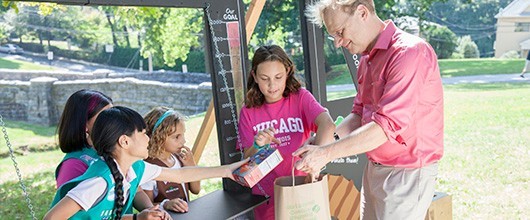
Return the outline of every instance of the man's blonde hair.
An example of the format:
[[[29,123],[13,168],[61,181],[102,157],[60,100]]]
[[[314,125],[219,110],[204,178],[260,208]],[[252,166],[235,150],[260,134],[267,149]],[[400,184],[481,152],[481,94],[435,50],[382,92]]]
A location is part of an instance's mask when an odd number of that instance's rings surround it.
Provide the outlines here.
[[[375,8],[373,0],[321,0],[313,4],[308,5],[305,11],[305,14],[309,21],[321,27],[324,25],[323,16],[324,18],[324,12],[329,9],[335,10],[340,9],[350,14],[354,13],[357,6],[362,4],[366,6],[370,12],[375,13]]]

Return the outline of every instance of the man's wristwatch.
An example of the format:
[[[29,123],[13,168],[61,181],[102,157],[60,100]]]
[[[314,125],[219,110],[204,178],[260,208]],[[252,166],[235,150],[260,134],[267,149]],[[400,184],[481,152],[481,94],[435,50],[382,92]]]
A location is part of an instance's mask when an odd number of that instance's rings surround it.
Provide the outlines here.
[[[336,141],[341,139],[340,138],[338,134],[336,133],[334,133],[334,138]]]

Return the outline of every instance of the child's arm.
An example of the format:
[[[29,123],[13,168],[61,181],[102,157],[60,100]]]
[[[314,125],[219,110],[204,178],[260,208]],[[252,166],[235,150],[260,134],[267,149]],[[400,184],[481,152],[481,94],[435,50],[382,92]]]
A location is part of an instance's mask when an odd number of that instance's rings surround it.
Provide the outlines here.
[[[220,177],[225,178],[229,178],[233,180],[232,172],[239,167],[244,163],[248,161],[247,159],[241,161],[226,165],[215,167],[185,167],[177,169],[162,168],[162,170],[159,176],[154,179],[156,180],[163,181],[178,182],[176,183],[191,182],[198,181],[204,179]]]
[[[154,202],[154,191],[156,187],[156,181],[152,180],[141,185],[140,187],[144,192],[150,200],[152,202]],[[156,204],[154,203],[153,203],[154,205]]]
[[[77,202],[70,198],[70,197],[66,196],[57,203],[52,209],[47,212],[43,219],[45,220],[66,219],[70,218],[72,216],[80,210],[83,208],[77,203]]]
[[[189,185],[189,189],[192,193],[196,195],[200,193],[201,188],[200,181],[196,181],[194,182],[190,182]]]
[[[272,142],[276,142],[274,143],[279,144],[282,143],[277,139],[274,136],[275,132],[275,128],[271,127],[270,127],[266,129],[258,132],[254,138],[254,143],[258,145],[257,146],[261,147]],[[253,146],[244,149],[244,158],[247,158],[257,153],[258,149],[257,149]]]
[[[138,187],[137,190],[136,194],[133,201],[133,205],[137,210],[142,211],[142,210],[150,208],[154,206],[153,202],[152,197],[149,197],[145,191],[140,188],[142,187]]]
[[[244,158],[248,158],[253,155],[257,153],[258,150],[252,146],[251,147],[245,148],[244,151]]]
[[[193,156],[192,151],[192,150],[185,146],[183,146],[181,151],[178,155],[178,157],[183,167],[184,166],[196,166],[196,163]],[[189,189],[193,194],[199,194],[199,193],[201,189],[200,181],[195,181],[193,182],[188,183]]]
[[[325,112],[320,113],[315,120],[315,123],[318,127],[315,138],[315,143],[312,144],[316,145],[321,145],[330,143],[334,141],[335,124],[334,123],[331,117],[327,111],[323,111]]]

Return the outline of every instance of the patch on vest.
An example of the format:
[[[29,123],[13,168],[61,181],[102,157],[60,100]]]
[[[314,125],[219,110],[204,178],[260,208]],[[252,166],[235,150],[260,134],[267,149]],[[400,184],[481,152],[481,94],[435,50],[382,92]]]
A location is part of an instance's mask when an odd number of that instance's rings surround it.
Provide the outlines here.
[[[103,210],[100,215],[100,218],[103,220],[112,219],[113,215],[113,210],[111,209],[109,210]]]
[[[80,159],[87,161],[87,162],[89,166],[91,165],[99,159],[95,158],[94,158],[88,155],[82,155],[81,154]]]
[[[166,194],[169,193],[174,192],[179,190],[179,187],[170,187],[166,190]]]

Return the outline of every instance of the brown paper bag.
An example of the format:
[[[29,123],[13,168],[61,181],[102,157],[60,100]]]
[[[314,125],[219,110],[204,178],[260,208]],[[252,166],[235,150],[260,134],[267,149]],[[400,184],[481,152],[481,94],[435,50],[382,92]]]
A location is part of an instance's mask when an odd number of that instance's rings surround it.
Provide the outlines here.
[[[328,189],[328,181],[327,176],[324,176],[317,181],[312,183],[304,183],[305,176],[294,176],[295,183],[293,187],[293,176],[283,176],[285,177],[280,177],[275,180],[274,189],[275,215],[275,220],[288,220],[286,219],[307,220],[311,219],[320,220],[325,220],[330,219],[330,215]]]

